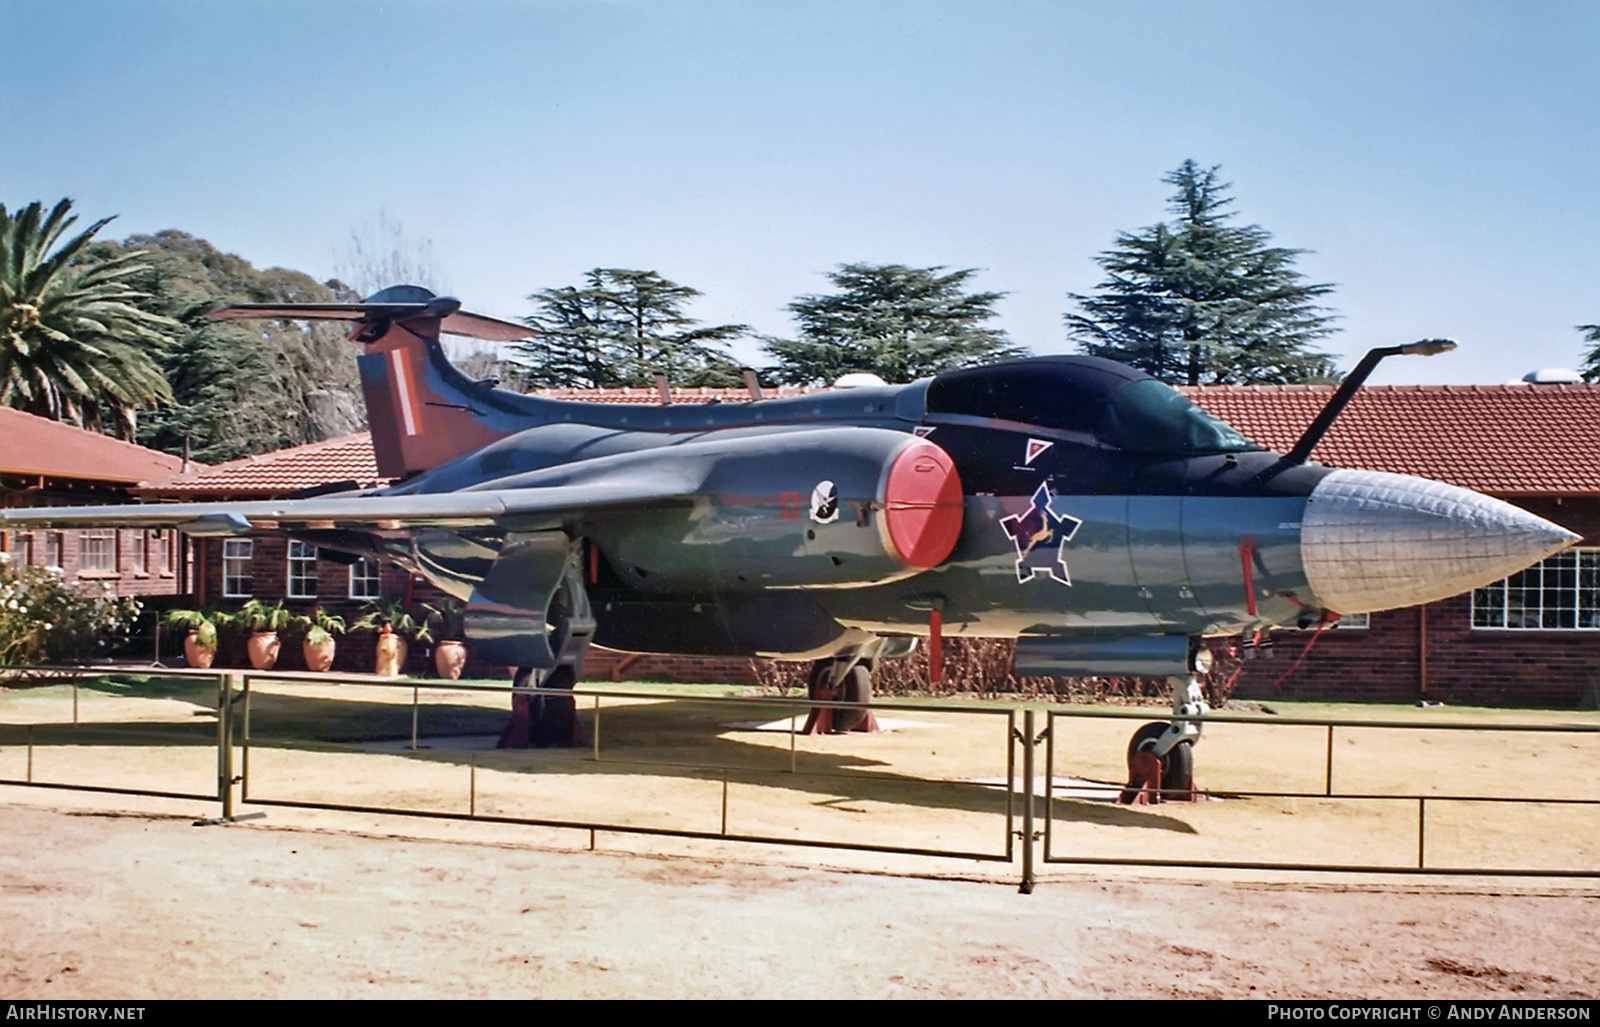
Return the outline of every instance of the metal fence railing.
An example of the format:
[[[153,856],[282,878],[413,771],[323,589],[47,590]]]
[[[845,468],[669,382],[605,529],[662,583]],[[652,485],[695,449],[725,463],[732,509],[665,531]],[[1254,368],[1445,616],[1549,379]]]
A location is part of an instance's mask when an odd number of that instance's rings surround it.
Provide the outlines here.
[[[800,728],[812,707],[851,708],[851,704],[771,697],[727,696],[704,698],[634,689],[523,690],[529,695],[570,696],[580,707],[586,742],[581,750],[497,750],[491,747],[514,691],[508,687],[415,680],[337,679],[385,730],[353,733],[341,722],[319,733],[306,728],[309,711],[294,706],[295,691],[329,684],[326,676],[244,675],[241,801],[254,806],[281,806],[473,820],[544,827],[811,847],[1014,863],[1018,796],[1003,784],[1014,775],[1016,709],[953,709],[928,703],[874,707],[879,716],[993,721],[994,782],[987,785],[929,775],[914,782],[922,809],[943,812],[949,844],[916,844],[774,829],[773,807],[837,804],[886,808],[905,796],[908,780],[902,772],[852,766],[860,760],[799,745]],[[373,774],[336,772],[333,766],[372,756],[421,760],[436,770],[425,793]],[[642,724],[640,709],[667,705],[688,711],[666,726]],[[659,722],[670,713],[657,708],[642,718]],[[745,741],[728,744],[729,723]],[[271,768],[263,769],[263,752],[270,753]],[[261,713],[276,702],[276,716]],[[663,798],[678,809],[662,810]]]
[[[1046,729],[1044,863],[1378,873],[1566,877],[1600,877],[1600,729],[1600,724],[1571,724],[1269,717],[1214,713],[1203,717],[1205,740],[1197,749],[1199,798],[1251,805],[1250,813],[1299,815],[1331,809],[1326,830],[1308,833],[1297,843],[1285,840],[1294,832],[1261,828],[1260,815],[1247,831],[1224,816],[1184,818],[1208,821],[1208,837],[1201,839],[1177,830],[1165,845],[1143,844],[1135,851],[1107,851],[1101,831],[1068,829],[1075,847],[1061,836],[1085,801],[1110,800],[1122,787],[1078,781],[1062,786],[1056,772],[1070,752],[1068,724],[1090,736],[1118,735],[1130,720],[1149,720],[1148,712],[1052,709]],[[1306,758],[1285,767],[1277,750],[1261,743],[1258,731],[1319,735],[1320,754],[1303,737],[1297,747]],[[1497,849],[1539,850],[1540,860],[1518,863],[1486,859]],[[1226,851],[1230,839],[1251,849],[1250,855]],[[1522,819],[1497,824],[1495,814],[1522,813]],[[1551,865],[1565,841],[1567,865]],[[1491,754],[1481,750],[1489,736],[1498,740]],[[1542,841],[1528,846],[1530,827]],[[1204,771],[1222,765],[1208,780]],[[1283,858],[1261,859],[1262,851]],[[1449,861],[1446,847],[1459,855]]]
[[[162,686],[154,691],[122,683],[126,678],[150,672],[76,667],[0,668],[29,675],[31,687],[14,691],[0,713],[0,785],[7,785],[218,802],[224,816],[231,816],[229,713],[225,674],[205,671],[161,670]]]
[[[1035,863],[1369,873],[1600,877],[1600,724],[1331,719],[1208,714],[1198,755],[1202,802],[1135,807],[1117,805],[1130,720],[1151,720],[1151,712],[894,702],[873,706],[876,716],[909,722],[879,738],[801,736],[800,726],[814,706],[851,707],[782,697],[691,695],[675,690],[601,688],[536,694],[574,697],[586,737],[581,749],[499,750],[493,747],[514,693],[509,686],[355,675],[99,668],[26,668],[59,677],[42,687],[9,690],[0,703],[0,784],[216,802],[224,821],[242,804],[442,818],[589,831],[662,836],[1018,864],[1023,891],[1033,888]]]

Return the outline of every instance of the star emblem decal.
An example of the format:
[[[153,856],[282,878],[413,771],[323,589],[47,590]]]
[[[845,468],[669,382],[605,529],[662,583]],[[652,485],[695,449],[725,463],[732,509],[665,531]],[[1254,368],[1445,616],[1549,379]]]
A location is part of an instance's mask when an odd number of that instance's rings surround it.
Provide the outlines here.
[[[1062,584],[1070,586],[1071,581],[1063,549],[1082,525],[1081,519],[1055,514],[1050,505],[1052,497],[1046,484],[1042,482],[1033,495],[1029,510],[1002,519],[999,524],[1013,542],[1017,550],[1016,571],[1019,583],[1026,583],[1042,572]]]

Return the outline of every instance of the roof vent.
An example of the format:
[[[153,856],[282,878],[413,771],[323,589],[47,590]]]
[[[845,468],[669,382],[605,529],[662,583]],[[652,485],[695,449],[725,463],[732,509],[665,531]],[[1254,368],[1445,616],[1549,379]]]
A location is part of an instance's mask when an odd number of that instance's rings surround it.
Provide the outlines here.
[[[833,387],[837,389],[846,389],[868,387],[881,387],[887,384],[880,376],[867,372],[851,372],[840,376],[834,383]]]
[[[1521,381],[1533,384],[1581,384],[1583,380],[1580,374],[1576,371],[1564,368],[1541,368],[1524,375]]]

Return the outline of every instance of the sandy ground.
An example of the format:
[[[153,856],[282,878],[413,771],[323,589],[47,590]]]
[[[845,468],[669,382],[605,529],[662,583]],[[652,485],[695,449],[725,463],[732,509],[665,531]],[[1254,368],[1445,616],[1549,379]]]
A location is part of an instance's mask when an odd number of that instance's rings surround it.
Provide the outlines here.
[[[1058,876],[1026,896],[999,882],[864,873],[721,858],[554,851],[502,844],[395,837],[395,826],[289,827],[262,821],[196,829],[183,817],[98,814],[12,804],[1,805],[0,996],[10,998],[363,997],[1277,997],[1579,998],[1600,995],[1600,969],[1592,939],[1600,905],[1595,893],[1454,882],[1450,887]]]
[[[0,998],[281,997],[1593,997],[1600,994],[1600,887],[1594,879],[1422,878],[1041,867],[1033,895],[1017,893],[1018,865],[600,833],[524,826],[241,805],[252,820],[195,828],[216,804],[0,786]],[[587,752],[499,754],[486,751],[473,696],[445,693],[422,705],[422,749],[409,750],[410,688],[376,702],[368,692],[298,687],[261,690],[253,712],[252,794],[546,816],[603,814],[614,822],[776,836],[835,837],[993,853],[1004,845],[1005,718],[912,713],[886,735],[798,740],[715,703],[618,701],[602,710],[602,760]],[[1402,865],[1416,856],[1415,803],[1248,799],[1131,810],[1074,794],[1056,804],[1056,853],[1363,859]],[[0,695],[0,778],[21,776],[32,737],[34,777],[204,792],[216,771],[203,695],[111,691],[84,692],[75,729],[62,694]],[[1593,776],[1551,777],[1544,767],[1593,764],[1596,736],[1503,736],[1490,747],[1445,731],[1385,732],[1341,728],[1334,776],[1353,791],[1440,794],[1593,791]],[[1440,802],[1429,813],[1429,862],[1595,866],[1600,847],[1595,808]],[[1323,783],[1322,728],[1239,729],[1206,739],[1203,783],[1247,790],[1292,765],[1298,789]],[[1114,778],[1128,722],[1061,723],[1058,773]]]

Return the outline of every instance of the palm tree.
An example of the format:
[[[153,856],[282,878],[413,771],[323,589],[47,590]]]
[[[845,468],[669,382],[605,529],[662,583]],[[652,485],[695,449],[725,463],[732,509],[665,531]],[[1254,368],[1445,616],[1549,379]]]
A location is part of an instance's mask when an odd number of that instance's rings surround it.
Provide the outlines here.
[[[112,219],[102,219],[77,236],[61,241],[77,217],[69,215],[71,200],[63,199],[45,216],[42,204],[36,201],[12,215],[0,204],[0,402],[38,415],[132,439],[138,410],[171,401],[171,393],[156,358],[169,344],[178,323],[137,306],[144,295],[125,281],[141,269],[138,251],[98,262],[84,253],[94,234]]]

